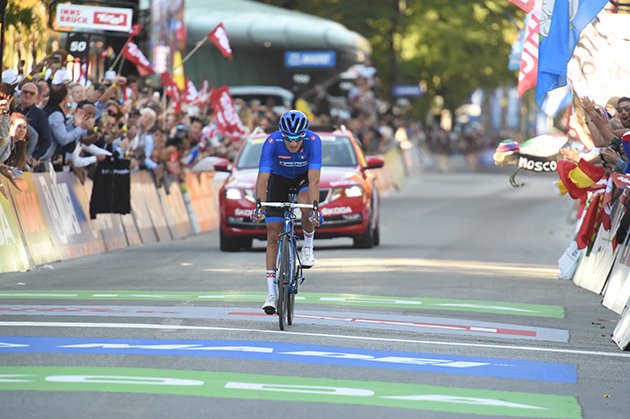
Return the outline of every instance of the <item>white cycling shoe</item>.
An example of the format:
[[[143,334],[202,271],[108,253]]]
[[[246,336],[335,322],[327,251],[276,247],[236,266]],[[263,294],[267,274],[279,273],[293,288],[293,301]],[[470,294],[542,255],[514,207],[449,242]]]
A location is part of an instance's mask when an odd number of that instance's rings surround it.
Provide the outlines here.
[[[315,261],[313,249],[312,247],[303,247],[302,250],[301,262],[302,268],[307,269],[312,268],[310,267],[314,266]]]
[[[273,294],[269,294],[265,302],[262,307],[262,308],[265,312],[268,315],[272,315],[276,313],[276,301],[277,297]]]

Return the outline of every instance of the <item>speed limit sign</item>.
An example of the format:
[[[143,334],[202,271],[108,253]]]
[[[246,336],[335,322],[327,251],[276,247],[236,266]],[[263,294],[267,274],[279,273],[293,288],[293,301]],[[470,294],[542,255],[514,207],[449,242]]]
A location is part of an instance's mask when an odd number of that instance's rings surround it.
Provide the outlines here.
[[[67,40],[66,47],[67,52],[75,58],[79,58],[81,59],[87,56],[89,51],[89,39],[86,35],[80,34],[74,34],[69,36]]]

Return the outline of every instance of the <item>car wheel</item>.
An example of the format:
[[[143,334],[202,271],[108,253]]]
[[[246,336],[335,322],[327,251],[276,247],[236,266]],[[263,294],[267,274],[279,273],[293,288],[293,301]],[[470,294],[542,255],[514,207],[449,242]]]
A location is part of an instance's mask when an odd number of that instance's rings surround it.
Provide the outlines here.
[[[374,237],[373,233],[374,231],[369,223],[364,234],[353,239],[353,246],[356,248],[372,248],[374,245]]]
[[[238,251],[240,246],[239,245],[239,239],[237,238],[230,238],[225,235],[222,229],[221,228],[220,235],[220,249],[221,251],[232,252]]]
[[[380,223],[378,219],[377,218],[376,224],[373,230],[373,244],[374,246],[378,246],[380,243]]]

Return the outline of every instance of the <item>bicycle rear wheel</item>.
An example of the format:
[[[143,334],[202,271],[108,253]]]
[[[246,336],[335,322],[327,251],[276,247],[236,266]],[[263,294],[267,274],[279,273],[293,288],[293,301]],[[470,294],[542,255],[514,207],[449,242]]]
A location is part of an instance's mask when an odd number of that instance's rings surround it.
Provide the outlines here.
[[[280,242],[281,255],[280,258],[280,266],[278,267],[277,278],[278,295],[277,302],[277,312],[279,319],[279,326],[280,330],[284,330],[287,311],[287,304],[289,297],[288,293],[290,278],[290,258],[289,254],[290,250],[289,240],[283,237]]]

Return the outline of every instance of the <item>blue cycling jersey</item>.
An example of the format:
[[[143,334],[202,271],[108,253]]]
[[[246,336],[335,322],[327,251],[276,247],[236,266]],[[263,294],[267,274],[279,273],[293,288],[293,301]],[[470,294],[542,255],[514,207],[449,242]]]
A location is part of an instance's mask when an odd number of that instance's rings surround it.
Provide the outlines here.
[[[259,167],[259,172],[276,174],[288,178],[292,179],[312,169],[321,170],[322,160],[322,151],[321,139],[318,135],[307,129],[302,146],[296,153],[291,153],[285,145],[281,131],[277,131],[273,133],[266,139],[262,149]]]

